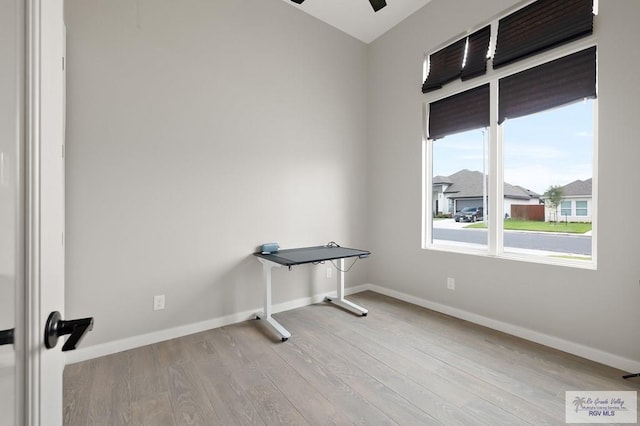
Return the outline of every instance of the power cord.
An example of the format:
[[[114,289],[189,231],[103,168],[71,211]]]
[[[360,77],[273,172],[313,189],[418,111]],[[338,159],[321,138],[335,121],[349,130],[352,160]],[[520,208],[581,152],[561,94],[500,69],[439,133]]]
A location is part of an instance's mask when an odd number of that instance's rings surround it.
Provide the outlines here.
[[[325,247],[332,248],[339,248],[340,246],[340,245],[333,241],[328,242]],[[318,261],[316,262],[312,262],[312,264],[316,265],[323,264],[326,262],[324,261]]]
[[[349,267],[345,270],[340,269],[333,260],[330,261],[333,265],[338,271],[346,273],[350,271],[350,270],[355,264],[359,258],[360,257],[355,257],[354,260]]]
[[[349,267],[345,270],[340,269],[337,265],[333,260],[330,261],[335,268],[340,272],[348,273],[350,270],[355,264],[359,258],[360,257],[355,257],[354,260]],[[342,247],[334,241],[330,241],[326,246],[326,247],[333,248],[337,248]],[[321,262],[319,263],[323,263],[325,262]]]

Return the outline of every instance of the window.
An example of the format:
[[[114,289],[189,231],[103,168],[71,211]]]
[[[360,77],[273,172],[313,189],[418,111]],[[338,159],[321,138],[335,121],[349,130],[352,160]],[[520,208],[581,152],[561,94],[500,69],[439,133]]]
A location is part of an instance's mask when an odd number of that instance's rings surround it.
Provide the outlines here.
[[[474,250],[487,250],[487,230],[478,229],[471,233],[462,230],[466,226],[479,226],[481,229],[486,217],[483,213],[488,200],[487,189],[486,142],[487,129],[480,128],[445,136],[434,141],[432,146],[433,170],[432,174],[433,192],[432,201],[433,215],[431,243],[453,246]]]
[[[573,211],[573,201],[570,197],[591,195],[591,188],[587,184],[593,176],[593,141],[594,99],[578,102],[506,121],[502,124],[504,169],[504,182],[515,185],[513,198],[505,191],[505,201],[510,198],[510,219],[504,222],[503,239],[505,253],[539,257],[570,256],[583,262],[592,256],[591,236],[587,233],[591,228],[590,224],[578,226],[570,222],[578,222],[577,213]],[[544,239],[538,234],[520,235],[512,229],[522,227],[537,228],[539,225],[545,231]],[[558,188],[558,206],[551,202],[550,195],[551,188]],[[525,187],[531,199],[520,198],[515,190]],[[589,218],[583,217],[578,221],[591,222]],[[535,208],[540,210],[539,216],[534,216]],[[538,200],[543,200],[544,204],[540,205]]]
[[[588,207],[587,201],[576,201],[576,216],[579,217],[584,217],[588,216]]]
[[[425,77],[425,136],[423,152],[424,218],[423,247],[467,251],[567,265],[595,267],[591,229],[594,201],[592,187],[597,142],[594,131],[597,118],[596,80],[597,48],[593,37],[593,3],[589,0],[568,0],[561,4],[552,0],[538,0],[472,34],[480,40],[479,34],[497,33],[498,47],[489,44],[489,52],[497,51],[486,65],[487,70],[452,83],[459,76],[453,71],[446,80],[437,75]],[[455,71],[454,64],[460,57],[459,38],[428,58],[439,62],[445,52],[459,52],[448,68]],[[562,236],[570,232],[582,234],[579,245],[567,245]],[[540,19],[540,14],[547,15],[548,19]]]

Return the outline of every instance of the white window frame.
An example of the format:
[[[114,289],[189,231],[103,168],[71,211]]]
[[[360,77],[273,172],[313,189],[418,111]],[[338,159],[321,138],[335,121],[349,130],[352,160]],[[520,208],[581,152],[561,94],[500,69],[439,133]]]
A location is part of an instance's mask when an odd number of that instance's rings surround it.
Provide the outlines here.
[[[466,81],[457,80],[449,83],[442,88],[422,95],[423,133],[422,144],[422,248],[424,249],[503,258],[507,259],[588,269],[597,269],[597,239],[598,125],[598,98],[593,99],[593,141],[592,172],[593,186],[591,214],[592,230],[592,241],[591,260],[578,260],[524,254],[504,251],[503,238],[504,230],[502,215],[488,215],[488,236],[486,249],[452,244],[433,242],[432,193],[433,163],[433,140],[428,138],[429,104],[434,102],[488,83],[490,84],[490,120],[488,150],[488,211],[502,211],[504,195],[503,176],[503,143],[502,126],[498,124],[498,83],[500,79],[534,67],[598,45],[596,35],[591,35],[578,40],[535,55],[498,69],[494,69],[489,58],[486,74]],[[495,34],[500,16],[491,21],[492,34],[489,52],[494,53]],[[435,52],[486,25],[486,23],[464,34],[456,36],[442,44]]]

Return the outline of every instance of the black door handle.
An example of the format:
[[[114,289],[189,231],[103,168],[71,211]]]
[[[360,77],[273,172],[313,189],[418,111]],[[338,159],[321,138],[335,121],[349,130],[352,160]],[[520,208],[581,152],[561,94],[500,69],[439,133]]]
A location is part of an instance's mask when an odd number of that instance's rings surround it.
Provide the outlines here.
[[[14,342],[14,337],[15,329],[7,329],[9,330],[4,330],[0,331],[0,346],[2,345],[13,344]]]
[[[75,350],[82,339],[88,331],[92,330],[94,321],[92,317],[80,319],[65,321],[61,319],[61,315],[58,311],[54,311],[49,316],[46,323],[44,337],[46,349],[54,348],[57,344],[58,338],[62,336],[70,334],[70,336],[62,347],[62,351]]]

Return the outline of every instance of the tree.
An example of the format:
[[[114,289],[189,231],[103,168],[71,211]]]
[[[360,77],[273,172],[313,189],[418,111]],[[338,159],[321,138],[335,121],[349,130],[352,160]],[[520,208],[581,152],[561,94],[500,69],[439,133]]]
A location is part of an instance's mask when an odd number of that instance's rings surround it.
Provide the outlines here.
[[[564,187],[557,185],[551,185],[545,192],[543,195],[546,205],[550,208],[553,213],[554,217],[554,221],[558,222],[557,221],[557,210],[561,203],[563,199],[564,195]]]

